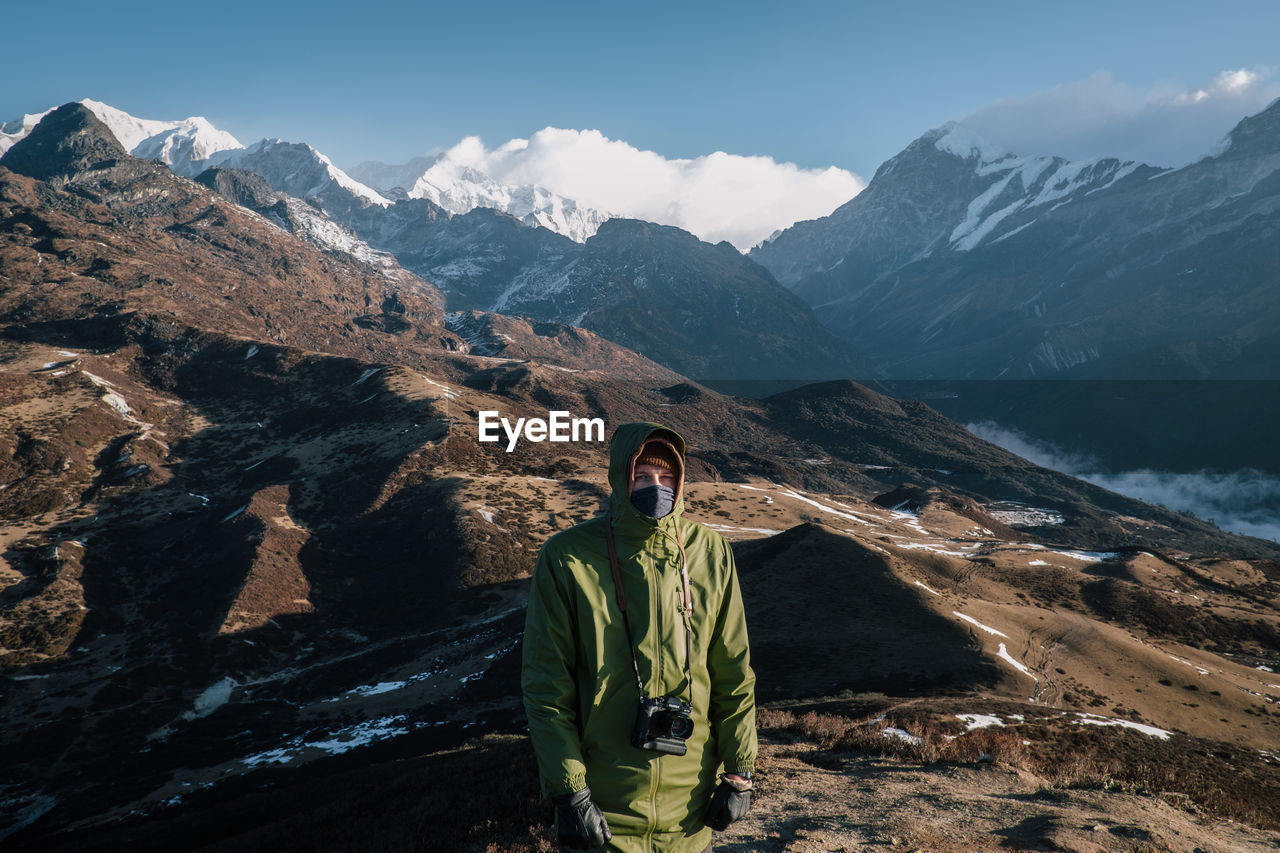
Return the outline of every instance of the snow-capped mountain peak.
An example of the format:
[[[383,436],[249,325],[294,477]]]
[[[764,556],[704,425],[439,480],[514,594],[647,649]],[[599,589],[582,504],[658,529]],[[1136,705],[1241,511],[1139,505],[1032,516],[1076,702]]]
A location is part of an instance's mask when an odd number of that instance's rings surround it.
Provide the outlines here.
[[[938,135],[934,146],[940,151],[944,151],[965,160],[976,156],[983,163],[993,163],[1012,156],[1001,147],[990,142],[972,130],[954,121],[950,121],[933,132]]]
[[[967,160],[976,157],[975,175],[989,182],[968,204],[963,217],[950,233],[949,246],[958,251],[968,251],[985,242],[995,242],[1031,225],[1038,214],[1107,188],[1134,173],[1143,164],[1110,158],[1071,161],[1048,155],[1018,156],[985,142],[982,137],[953,122],[936,144],[937,149]]]
[[[221,151],[243,148],[239,141],[228,132],[218,129],[204,117],[196,116],[177,121],[164,121],[140,119],[107,104],[89,99],[80,102],[97,116],[112,132],[125,149],[135,156],[146,159],[157,159],[169,165],[175,172],[184,173],[189,165],[206,159]]]
[[[205,118],[196,116],[177,121],[164,121],[140,119],[107,104],[90,99],[84,99],[79,102],[104,123],[119,142],[131,155],[146,159],[161,160],[179,174],[189,174],[191,164],[206,160],[219,152],[242,148],[241,143],[231,134],[217,128]],[[25,137],[52,109],[36,114],[29,114],[0,126],[0,155]]]
[[[414,183],[439,159],[441,155],[414,157],[408,163],[395,165],[373,161],[366,161],[346,170],[352,178],[384,194],[388,194],[397,189],[403,192],[413,187]]]
[[[200,169],[213,165],[243,169],[254,172],[265,178],[275,190],[300,198],[319,195],[335,185],[356,197],[379,206],[390,206],[392,202],[373,189],[352,178],[339,168],[325,155],[310,145],[271,138],[261,140],[248,147],[220,153],[207,162],[198,164]]]
[[[52,108],[43,112],[34,114],[27,114],[19,118],[0,124],[0,157],[19,141],[27,136],[41,120],[53,110]]]
[[[130,154],[137,157],[164,162],[177,174],[192,178],[211,166],[236,167],[256,172],[266,178],[275,190],[299,197],[317,195],[335,186],[366,203],[387,206],[392,203],[376,191],[354,179],[336,167],[328,157],[309,145],[265,139],[247,148],[228,132],[219,129],[205,118],[196,116],[176,121],[141,119],[102,102],[86,99],[79,102],[96,115]],[[28,115],[0,126],[0,154],[27,135],[50,110],[43,113]]]
[[[107,126],[126,149],[132,153],[144,143],[150,141],[155,137],[170,137],[177,133],[191,138],[210,154],[218,150],[241,147],[240,143],[230,134],[215,128],[207,119],[197,116],[178,121],[164,121],[140,119],[107,104],[89,99],[84,99],[79,102],[89,109]],[[157,142],[154,147],[160,147],[161,143]]]
[[[837,286],[825,284],[847,274],[836,269],[877,269],[884,276],[903,265],[949,253],[967,253],[1034,228],[1057,209],[1080,202],[1129,179],[1149,177],[1161,170],[1113,158],[1073,161],[1045,154],[1026,156],[1011,153],[958,122],[951,122],[927,132],[880,167],[867,190],[825,218],[795,224],[753,250],[751,256],[769,269],[785,286],[813,288],[800,293],[817,305],[839,293]]]
[[[425,198],[455,214],[465,214],[476,208],[490,208],[504,212],[530,225],[540,225],[580,243],[594,235],[603,223],[613,217],[610,213],[586,207],[536,184],[512,185],[499,183],[473,167],[445,156],[435,161],[417,180],[407,194],[412,198]]]

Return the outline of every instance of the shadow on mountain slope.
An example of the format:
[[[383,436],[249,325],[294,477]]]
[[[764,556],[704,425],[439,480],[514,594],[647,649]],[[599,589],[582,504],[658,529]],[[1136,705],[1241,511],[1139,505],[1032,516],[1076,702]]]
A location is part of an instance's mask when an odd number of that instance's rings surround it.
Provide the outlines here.
[[[757,674],[761,701],[829,695],[842,691],[876,691],[898,696],[942,690],[978,689],[998,682],[1001,673],[971,640],[968,632],[923,605],[919,593],[901,581],[890,568],[888,558],[851,539],[814,524],[804,524],[767,539],[738,542],[734,547],[752,638],[752,662]]]
[[[449,428],[431,399],[409,399],[385,388],[379,366],[194,333],[147,354],[131,348],[97,357],[128,359],[116,372],[94,366],[129,417],[100,424],[104,433],[77,438],[107,448],[97,455],[103,470],[92,479],[96,516],[72,518],[43,532],[44,551],[11,549],[4,558],[20,568],[47,551],[54,562],[30,573],[53,575],[83,595],[75,618],[52,626],[64,633],[49,650],[70,649],[60,659],[33,664],[34,679],[7,689],[4,748],[10,772],[60,791],[63,825],[164,785],[176,767],[207,767],[272,746],[289,734],[326,720],[299,707],[367,680],[369,669],[439,666],[437,633],[464,624],[508,593],[465,589],[459,580],[473,550],[459,526],[453,484],[432,480],[412,463],[418,449],[445,440]],[[235,691],[243,696],[215,719],[204,719]],[[280,682],[254,700],[255,683]]]

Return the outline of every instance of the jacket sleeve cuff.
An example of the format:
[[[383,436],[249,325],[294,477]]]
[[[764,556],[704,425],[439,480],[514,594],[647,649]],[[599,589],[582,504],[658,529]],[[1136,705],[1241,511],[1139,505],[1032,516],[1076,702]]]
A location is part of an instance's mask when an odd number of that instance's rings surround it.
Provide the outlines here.
[[[553,797],[561,795],[573,793],[585,789],[587,786],[585,774],[574,774],[547,784],[545,793],[549,797]]]
[[[755,760],[754,757],[745,757],[725,762],[725,773],[753,773]]]

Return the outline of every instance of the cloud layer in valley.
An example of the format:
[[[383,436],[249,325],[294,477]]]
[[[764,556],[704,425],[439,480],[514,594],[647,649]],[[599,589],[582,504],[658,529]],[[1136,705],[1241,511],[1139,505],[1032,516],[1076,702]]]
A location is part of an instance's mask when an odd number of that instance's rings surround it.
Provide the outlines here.
[[[492,150],[476,137],[468,137],[443,154],[445,160],[457,166],[473,168],[506,185],[536,184],[584,205],[618,215],[680,227],[711,243],[726,240],[745,251],[793,222],[827,215],[866,187],[863,178],[840,168],[806,169],[764,156],[745,156],[718,152],[690,159],[669,159],[591,130],[570,130],[547,127],[526,139],[514,139]]]
[[[974,434],[1037,464],[1087,481],[1114,492],[1179,511],[1189,512],[1232,532],[1280,542],[1280,521],[1276,512],[1280,505],[1280,478],[1254,469],[1225,472],[1202,471],[1185,473],[1144,469],[1114,473],[1104,471],[1096,459],[1068,452],[1050,443],[1032,438],[1016,430],[991,422],[965,424]]]
[[[983,107],[962,120],[962,124],[1007,150],[1020,155],[1052,154],[1074,160],[1113,157],[1161,166],[1183,166],[1211,152],[1241,118],[1261,111],[1280,95],[1280,84],[1271,68],[1225,70],[1201,86],[1181,91],[1168,86],[1141,93],[1112,78],[1106,71],[1023,98],[1011,98]]]

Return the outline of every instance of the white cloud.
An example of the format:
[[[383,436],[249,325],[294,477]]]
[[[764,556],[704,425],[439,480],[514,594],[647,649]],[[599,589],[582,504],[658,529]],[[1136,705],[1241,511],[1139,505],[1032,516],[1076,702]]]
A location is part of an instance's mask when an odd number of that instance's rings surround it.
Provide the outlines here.
[[[1166,86],[1140,94],[1102,70],[1083,80],[1059,86],[1024,98],[1008,99],[986,106],[961,121],[964,125],[1010,151],[1024,155],[1051,154],[1073,159],[1116,157],[1161,166],[1181,166],[1207,155],[1243,117],[1261,111],[1280,95],[1280,82],[1270,68],[1226,70],[1203,85],[1185,91]]]
[[[1094,458],[1070,453],[1048,442],[1032,438],[1016,430],[989,421],[964,425],[974,434],[1037,464],[1087,481],[1114,492],[1210,520],[1225,530],[1280,542],[1280,524],[1275,510],[1280,504],[1280,478],[1254,469],[1243,469],[1231,472],[1173,472],[1144,469],[1110,473]]]
[[[618,215],[678,226],[711,243],[726,240],[743,251],[797,221],[827,215],[866,187],[863,178],[839,168],[805,169],[767,157],[735,155],[719,152],[691,159],[671,159],[604,136],[597,130],[572,130],[547,127],[526,140],[516,138],[492,150],[476,137],[466,138],[443,155],[446,161],[478,170],[503,185],[538,185],[584,205]]]

